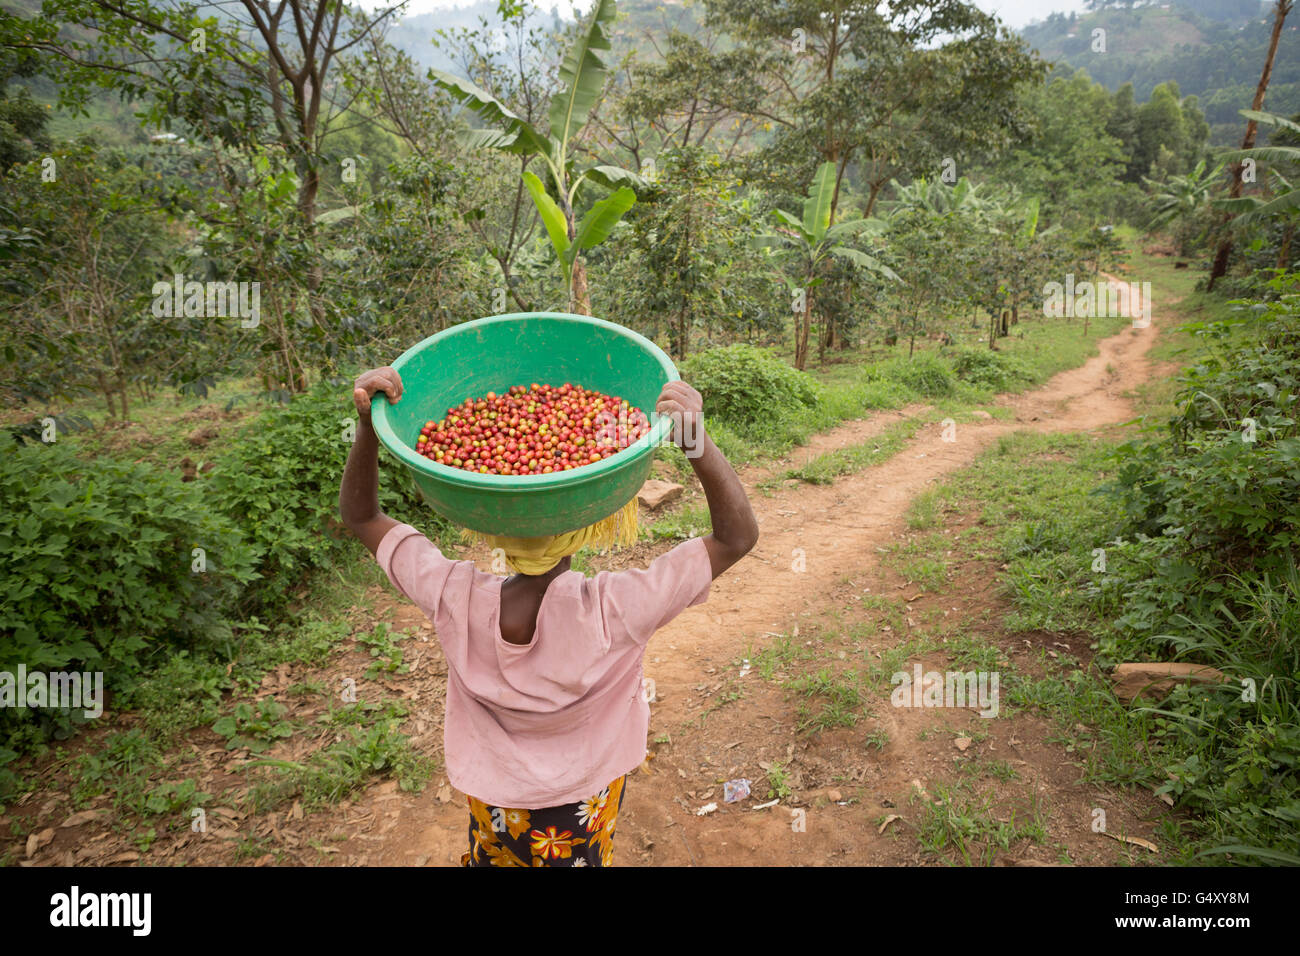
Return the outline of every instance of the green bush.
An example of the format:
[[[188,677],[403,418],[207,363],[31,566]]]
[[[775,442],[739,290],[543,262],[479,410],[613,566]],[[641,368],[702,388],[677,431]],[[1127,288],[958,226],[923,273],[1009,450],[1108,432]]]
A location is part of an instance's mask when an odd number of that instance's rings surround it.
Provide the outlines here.
[[[350,448],[348,427],[357,417],[347,388],[323,383],[283,407],[266,412],[244,428],[204,482],[215,506],[242,526],[263,580],[254,597],[262,604],[278,605],[299,583],[304,572],[325,564],[342,551],[349,536],[338,521],[338,495],[344,467]],[[425,527],[437,522],[431,510],[418,508],[418,497],[408,472],[380,450],[380,509],[401,520],[418,522]]]
[[[1032,382],[1032,375],[1024,365],[1010,354],[985,349],[959,349],[947,351],[946,358],[951,362],[954,374],[961,381],[997,392],[1011,391]]]
[[[1229,349],[1186,370],[1179,394],[1180,413],[1171,421],[1165,441],[1158,443],[1131,443],[1123,448],[1123,465],[1113,489],[1124,499],[1134,530],[1151,536],[1169,534],[1181,538],[1180,560],[1210,583],[1227,572],[1253,573],[1285,566],[1300,547],[1300,431],[1295,406],[1300,390],[1300,326],[1284,305],[1273,305],[1271,319],[1237,331]],[[1234,335],[1230,326],[1218,322],[1205,331],[1219,338]]]
[[[920,396],[931,398],[949,397],[956,392],[956,380],[950,367],[936,357],[922,352],[909,359],[898,358],[879,363],[871,368],[868,374],[871,378],[891,380],[905,386]]]
[[[138,677],[149,654],[165,646],[212,646],[230,639],[227,615],[245,586],[255,578],[253,558],[235,526],[207,501],[199,487],[143,464],[107,458],[84,463],[61,444],[33,444],[8,450],[0,459],[0,666],[26,665],[29,671],[104,671],[106,688],[125,689]],[[61,734],[81,718],[81,712],[3,710],[0,725],[11,731],[20,723]]]
[[[1294,411],[1300,391],[1300,328],[1293,300],[1280,296],[1255,317],[1188,327],[1206,345],[1202,359],[1183,374],[1177,399],[1179,409],[1158,441],[1131,442],[1119,450],[1120,470],[1107,489],[1125,508],[1124,543],[1109,557],[1120,606],[1113,634],[1102,637],[1098,653],[1104,660],[1171,659],[1208,664],[1229,674],[1230,682],[1213,688],[1179,689],[1163,706],[1162,788],[1207,817],[1199,825],[1215,844],[1208,852],[1213,861],[1230,852],[1248,862],[1300,862],[1300,761],[1298,757],[1300,698],[1300,571],[1295,560],[1300,540],[1300,428]],[[1242,693],[1245,678],[1255,681],[1256,695]],[[1274,283],[1294,290],[1300,276]]]
[[[729,426],[745,437],[762,437],[770,428],[770,420],[818,403],[818,388],[811,376],[796,370],[768,351],[744,344],[738,344],[697,353],[681,364],[682,378],[701,392],[704,402],[705,419],[715,418]]]

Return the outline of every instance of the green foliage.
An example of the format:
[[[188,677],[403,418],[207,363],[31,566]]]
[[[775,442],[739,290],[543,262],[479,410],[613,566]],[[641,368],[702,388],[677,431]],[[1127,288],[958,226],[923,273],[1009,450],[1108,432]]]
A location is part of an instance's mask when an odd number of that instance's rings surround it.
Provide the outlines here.
[[[4,346],[0,351],[0,379],[21,397],[46,399],[99,391],[112,411],[116,400],[126,418],[130,383],[161,381],[190,351],[202,349],[202,339],[191,320],[157,317],[151,313],[152,285],[166,271],[168,217],[161,207],[158,184],[119,150],[97,150],[86,143],[54,149],[50,156],[15,167],[0,177],[0,263],[0,304],[9,318]],[[3,246],[22,241],[20,254],[5,254]],[[52,163],[53,179],[47,181],[45,159]]]
[[[404,654],[397,642],[410,637],[404,633],[393,633],[385,622],[379,622],[371,633],[359,633],[356,639],[368,647],[371,657],[376,659],[368,667],[364,677],[368,680],[373,680],[379,675],[403,674],[409,672],[409,666],[403,660]]]
[[[1117,456],[1083,438],[1021,436],[1000,441],[975,469],[941,494],[970,496],[981,502],[983,525],[1001,529],[995,554],[1008,564],[1005,580],[1017,604],[1007,623],[1017,630],[1092,634],[1102,669],[1123,661],[1175,660],[1212,666],[1228,675],[1227,683],[1179,686],[1164,700],[1121,706],[1106,685],[1077,670],[1040,683],[1008,685],[1014,702],[1050,707],[1067,728],[1079,722],[1099,727],[1099,744],[1087,754],[1087,780],[1150,785],[1198,814],[1193,823],[1202,861],[1293,862],[1300,857],[1300,768],[1295,754],[1300,732],[1300,573],[1294,553],[1300,485],[1291,448],[1296,426],[1288,415],[1300,363],[1293,307],[1283,298],[1254,319],[1193,325],[1202,351],[1181,382],[1177,415],[1150,440],[1121,447]],[[1242,419],[1256,419],[1256,442],[1243,442]]]
[[[1273,303],[1260,320],[1212,323],[1195,331],[1224,345],[1184,372],[1179,397],[1180,412],[1170,423],[1165,442],[1126,445],[1124,463],[1115,485],[1131,516],[1133,532],[1174,537],[1180,541],[1175,566],[1203,578],[1202,587],[1214,588],[1213,581],[1225,572],[1247,573],[1279,569],[1289,561],[1300,544],[1300,429],[1293,406],[1300,391],[1300,330],[1294,301]]]
[[[144,801],[144,810],[152,814],[172,814],[178,812],[186,812],[205,803],[211,799],[211,794],[199,790],[194,780],[188,778],[183,780],[161,784],[149,792]]]
[[[226,666],[216,659],[207,659],[181,649],[164,660],[150,673],[138,682],[121,700],[121,705],[136,711],[145,730],[159,741],[170,742],[193,727],[212,724],[218,717],[223,692],[231,682],[226,675]]]
[[[770,427],[770,421],[803,406],[812,406],[818,401],[818,388],[811,377],[792,368],[769,351],[744,344],[736,344],[699,353],[688,359],[681,367],[682,377],[699,391],[703,398],[706,421],[716,418],[746,436],[761,437]]]
[[[1032,383],[1032,374],[1024,364],[1011,354],[983,349],[961,349],[947,352],[946,356],[958,380],[997,392],[1012,391]]]
[[[253,558],[234,525],[211,506],[198,487],[144,465],[112,459],[83,462],[59,443],[15,447],[0,460],[0,662],[24,662],[31,671],[104,671],[106,689],[121,690],[132,684],[151,655],[176,647],[224,645],[232,637],[227,615],[241,592],[255,577]],[[8,731],[18,722],[38,720],[46,731],[66,731],[82,712],[3,710],[0,721]],[[203,549],[201,566],[193,549]]]
[[[266,698],[253,704],[245,701],[236,704],[231,714],[217,720],[211,727],[214,732],[226,739],[227,749],[247,748],[256,754],[268,749],[276,740],[293,736],[293,726],[282,718],[288,709],[271,698]]]
[[[956,379],[951,368],[937,357],[923,352],[909,359],[899,358],[880,363],[870,370],[871,377],[891,380],[909,388],[917,394],[929,398],[951,397],[956,391]]]
[[[347,439],[356,416],[346,389],[324,382],[284,407],[268,411],[246,427],[204,482],[215,505],[242,526],[262,573],[262,584],[253,596],[260,602],[281,603],[305,571],[323,565],[342,552],[348,537],[337,520],[339,486],[350,445]],[[380,456],[380,506],[386,513],[414,521],[418,499],[406,471],[386,456]],[[420,522],[427,525],[430,514],[426,511]]]
[[[249,799],[255,812],[261,812],[300,795],[306,809],[336,802],[364,785],[371,775],[380,773],[397,780],[401,789],[408,792],[421,790],[435,768],[434,761],[411,748],[409,737],[399,731],[407,710],[400,702],[386,701],[382,703],[359,703],[328,712],[322,722],[336,730],[334,743],[312,754],[306,761],[259,760],[255,763],[276,770],[276,777],[255,787]]]

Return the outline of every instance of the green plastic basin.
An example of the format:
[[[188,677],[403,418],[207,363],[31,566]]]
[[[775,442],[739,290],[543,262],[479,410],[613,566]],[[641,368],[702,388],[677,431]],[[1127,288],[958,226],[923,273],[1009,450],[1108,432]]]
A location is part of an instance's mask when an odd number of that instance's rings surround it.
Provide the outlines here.
[[[453,326],[414,345],[392,363],[403,381],[401,401],[391,405],[380,392],[372,403],[372,420],[380,442],[410,470],[426,502],[447,519],[478,532],[528,537],[570,532],[606,517],[628,503],[648,476],[655,446],[667,440],[672,422],[654,415],[653,409],[663,384],[680,377],[670,358],[648,339],[617,324],[587,316],[564,313],[516,313],[483,318]],[[425,421],[442,419],[448,409],[470,398],[534,382],[556,385],[568,382],[625,399],[651,417],[651,431],[622,452],[596,463],[548,475],[509,476],[474,473],[433,462],[415,451],[414,444]]]

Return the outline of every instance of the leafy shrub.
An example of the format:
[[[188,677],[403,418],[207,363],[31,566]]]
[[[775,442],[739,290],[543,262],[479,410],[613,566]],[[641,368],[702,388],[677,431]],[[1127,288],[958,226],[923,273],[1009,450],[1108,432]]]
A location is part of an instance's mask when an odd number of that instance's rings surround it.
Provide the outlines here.
[[[1227,571],[1248,572],[1280,567],[1300,546],[1300,426],[1294,416],[1300,389],[1300,327],[1280,316],[1288,308],[1278,303],[1272,308],[1279,316],[1239,336],[1224,354],[1211,356],[1185,371],[1178,396],[1182,412],[1170,422],[1167,440],[1158,444],[1131,443],[1123,448],[1124,463],[1113,489],[1123,497],[1135,530],[1153,536],[1169,533],[1182,536],[1181,556],[1192,568],[1212,579]],[[1205,330],[1218,337],[1231,334],[1223,322]]]
[[[106,688],[127,688],[139,674],[146,655],[162,646],[213,645],[231,637],[226,617],[242,587],[255,578],[252,557],[233,524],[215,511],[197,486],[143,464],[107,458],[84,463],[60,444],[36,444],[8,449],[0,459],[0,667],[24,663],[29,671],[104,671]],[[6,710],[0,713],[0,726],[12,731],[15,722],[40,724],[42,731],[65,733],[82,712]],[[201,570],[194,548],[203,549]]]
[[[951,396],[956,390],[956,381],[950,367],[932,355],[921,353],[909,359],[899,358],[879,363],[868,372],[870,377],[894,381],[910,389],[921,396],[932,398]]]
[[[948,352],[947,357],[957,378],[972,385],[997,392],[1010,391],[1032,382],[1032,375],[1024,365],[1011,355],[986,349],[960,349]]]
[[[811,376],[796,370],[768,351],[744,343],[700,352],[683,362],[681,370],[682,377],[702,394],[706,419],[715,417],[747,437],[762,435],[771,419],[817,403],[819,390]]]
[[[1183,372],[1177,399],[1179,409],[1158,441],[1132,442],[1119,449],[1120,470],[1107,490],[1125,506],[1127,542],[1112,567],[1122,597],[1114,634],[1102,639],[1099,652],[1105,659],[1175,659],[1215,666],[1231,677],[1222,687],[1179,688],[1161,708],[1163,789],[1176,795],[1182,804],[1208,814],[1200,826],[1217,844],[1208,852],[1214,860],[1230,852],[1251,862],[1300,862],[1300,778],[1297,661],[1300,650],[1300,577],[1295,556],[1300,540],[1300,427],[1294,413],[1300,390],[1300,332],[1294,299],[1281,294],[1256,317],[1188,327],[1206,343],[1203,359]],[[1296,290],[1300,276],[1274,280],[1274,289]],[[1243,693],[1242,678],[1256,681],[1257,697]]]
[[[211,727],[214,732],[226,739],[228,749],[246,747],[256,754],[268,749],[277,739],[292,737],[294,727],[283,718],[288,708],[271,698],[265,698],[255,704],[244,701],[237,702],[231,714],[218,719]]]
[[[348,425],[356,420],[348,389],[323,383],[282,408],[270,410],[245,427],[205,481],[217,507],[241,525],[256,558],[263,583],[255,595],[260,603],[278,604],[297,586],[304,572],[324,564],[341,552],[348,537],[338,520],[338,495],[344,466],[351,447],[346,437]],[[428,526],[433,515],[427,508],[417,511],[418,497],[408,472],[380,450],[379,500],[381,509],[394,517]]]

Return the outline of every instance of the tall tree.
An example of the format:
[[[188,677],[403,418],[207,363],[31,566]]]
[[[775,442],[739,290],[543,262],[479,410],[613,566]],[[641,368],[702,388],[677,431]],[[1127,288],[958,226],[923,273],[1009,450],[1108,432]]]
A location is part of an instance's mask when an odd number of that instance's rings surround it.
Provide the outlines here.
[[[1226,153],[1224,159],[1256,159],[1270,164],[1269,175],[1275,185],[1267,199],[1250,194],[1234,199],[1221,200],[1216,204],[1234,214],[1232,225],[1236,227],[1253,225],[1277,217],[1287,218],[1275,266],[1282,270],[1289,264],[1291,244],[1296,228],[1296,218],[1300,205],[1300,170],[1300,122],[1269,113],[1241,111],[1251,119],[1279,127],[1278,144]],[[1283,173],[1279,167],[1285,168],[1290,175]]]
[[[795,265],[795,281],[791,284],[800,308],[796,312],[795,335],[795,367],[802,371],[806,366],[813,309],[813,291],[821,282],[820,269],[829,256],[834,256],[893,280],[899,277],[888,267],[874,257],[846,244],[855,235],[878,234],[886,228],[884,221],[868,218],[849,220],[832,225],[832,198],[835,182],[835,164],[828,161],[819,167],[804,202],[802,218],[780,209],[773,213],[785,228],[781,233],[756,237],[756,246],[782,248]]]
[[[869,216],[880,189],[904,167],[917,174],[936,168],[944,157],[992,148],[1011,139],[1023,117],[1016,103],[1016,87],[1047,68],[1020,41],[972,4],[960,0],[786,0],[707,0],[708,18],[731,34],[748,54],[744,95],[722,105],[771,125],[772,140],[753,156],[754,174],[795,194],[822,161],[834,163],[836,174],[831,209],[836,212],[846,172],[856,162],[866,171]]]
[[[474,148],[489,148],[543,161],[549,174],[547,183],[526,169],[521,177],[536,207],[558,259],[572,311],[591,314],[583,252],[602,242],[635,201],[633,186],[644,187],[644,180],[635,172],[609,165],[594,165],[575,175],[573,141],[582,132],[603,89],[608,70],[599,52],[611,49],[605,30],[616,17],[616,0],[597,0],[586,26],[580,30],[559,69],[559,87],[550,102],[546,128],[535,127],[476,84],[442,71],[430,70],[431,79],[490,126],[469,131],[462,139]],[[589,180],[614,190],[611,194],[595,202],[580,221],[574,210],[579,188]]]
[[[1285,19],[1294,6],[1294,0],[1276,0],[1274,8],[1274,21],[1265,62],[1252,104],[1251,111],[1258,114],[1262,109]],[[1212,290],[1217,279],[1226,274],[1228,262],[1233,244],[1231,234],[1225,229],[1210,272],[1207,290]],[[1246,163],[1240,160],[1233,165],[1233,182],[1227,198],[1232,201],[1241,198],[1243,192]],[[1248,122],[1240,150],[1251,150],[1256,143],[1257,118],[1248,114]],[[1222,225],[1227,226],[1227,218]]]
[[[114,0],[43,0],[39,18],[6,18],[0,30],[0,48],[43,55],[46,68],[60,82],[60,100],[65,106],[82,107],[95,87],[111,90],[127,99],[144,101],[148,121],[167,128],[181,122],[208,140],[256,155],[269,139],[281,146],[296,170],[298,226],[308,247],[315,250],[317,209],[324,159],[323,142],[331,130],[330,119],[348,111],[352,96],[333,77],[338,62],[401,6],[382,7],[371,14],[336,0],[240,0],[222,5],[220,15],[184,0],[137,0],[125,5]],[[326,333],[326,308],[319,292],[323,277],[323,258],[316,252],[305,267],[309,311],[316,328]],[[304,388],[305,378],[294,375],[293,387]]]

